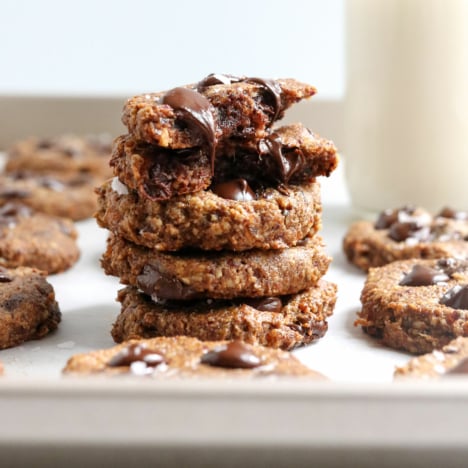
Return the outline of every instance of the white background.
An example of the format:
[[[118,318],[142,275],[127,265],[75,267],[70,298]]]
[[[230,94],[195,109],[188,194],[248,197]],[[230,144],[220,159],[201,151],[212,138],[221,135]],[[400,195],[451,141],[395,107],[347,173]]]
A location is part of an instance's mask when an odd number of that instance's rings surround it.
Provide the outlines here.
[[[158,90],[197,80],[211,72],[228,73],[267,77],[296,77],[317,86],[320,98],[341,97],[344,87],[343,40],[344,0],[196,0],[159,1],[143,0],[81,0],[72,2],[64,0],[0,0],[0,94],[51,94],[128,95],[139,92]]]

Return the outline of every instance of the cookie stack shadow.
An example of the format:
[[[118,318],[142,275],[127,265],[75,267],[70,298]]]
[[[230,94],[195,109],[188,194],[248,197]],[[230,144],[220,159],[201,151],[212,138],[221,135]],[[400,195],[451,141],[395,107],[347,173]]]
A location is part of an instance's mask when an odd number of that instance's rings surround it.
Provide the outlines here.
[[[327,318],[332,314],[336,298],[336,285],[322,279],[331,262],[318,233],[321,227],[320,186],[315,177],[330,175],[339,161],[333,143],[318,136],[300,124],[272,128],[291,105],[314,94],[315,88],[292,79],[270,80],[211,74],[199,83],[160,93],[147,94],[128,99],[122,115],[129,132],[115,140],[111,162],[115,177],[99,187],[97,222],[110,231],[107,248],[102,258],[102,266],[107,274],[117,276],[126,287],[117,294],[122,307],[111,332],[116,343],[133,338],[187,335],[206,341],[238,339],[276,348],[291,349],[322,337],[327,330]]]

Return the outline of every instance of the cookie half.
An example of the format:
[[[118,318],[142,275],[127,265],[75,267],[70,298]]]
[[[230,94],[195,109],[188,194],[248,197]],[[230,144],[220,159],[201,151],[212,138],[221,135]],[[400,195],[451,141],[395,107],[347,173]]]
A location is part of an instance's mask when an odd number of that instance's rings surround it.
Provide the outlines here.
[[[343,249],[349,261],[365,271],[372,267],[382,266],[393,261],[414,258],[426,258],[463,257],[468,255],[468,217],[465,213],[448,209],[442,210],[440,214],[433,216],[422,208],[405,207],[395,210],[387,210],[381,213],[376,222],[359,221],[352,224],[343,240]]]
[[[186,305],[180,303],[160,304],[153,302],[150,297],[141,293],[134,287],[127,287],[119,292],[118,299],[123,306],[112,330],[112,336],[117,343],[132,338],[147,338],[159,336],[170,336],[185,335],[195,337],[204,341],[239,339],[252,344],[259,344],[275,348],[290,349],[307,344],[322,337],[328,329],[327,318],[332,314],[336,298],[336,285],[320,279],[317,286],[294,295],[278,298],[268,298],[258,300],[222,302],[203,300]]]
[[[44,272],[25,267],[21,267],[14,269],[7,269],[0,266],[0,349],[16,346],[28,340],[39,339],[56,329],[61,319],[61,315],[52,286],[46,281]]]
[[[240,297],[280,296],[296,293],[314,285],[326,273],[331,259],[323,251],[323,240],[319,237],[307,238],[299,245],[287,249],[275,250],[253,250],[235,253],[227,251],[216,252],[194,251],[171,253],[161,252],[136,245],[120,237],[111,234],[101,262],[106,273],[119,277],[122,283],[136,286],[155,300],[192,300],[198,298],[230,299]]]
[[[78,259],[80,255],[76,240],[77,232],[72,221],[37,212],[26,206],[14,202],[10,202],[0,207],[0,265],[10,268],[20,266],[26,266],[33,267],[51,274],[63,271],[71,267]]]
[[[422,260],[416,259],[396,262],[377,268],[370,268],[361,296],[362,307],[355,325],[360,325],[370,335],[380,339],[382,343],[393,348],[405,350],[417,354],[425,353],[442,347],[458,336],[468,336],[468,261],[450,258],[435,260]]]
[[[97,374],[133,376],[146,376],[159,379],[172,378],[247,378],[302,377],[324,379],[322,375],[309,369],[288,352],[245,343],[238,341],[221,341],[203,342],[191,337],[178,336],[176,337],[160,337],[143,340],[131,340],[112,348],[74,356],[70,358],[62,372],[69,374]]]
[[[139,196],[137,192],[129,190],[115,178],[98,188],[98,200],[99,208],[96,215],[99,225],[136,244],[163,251],[173,251],[189,247],[207,250],[226,250],[241,251],[255,248],[264,249],[279,249],[294,246],[308,235],[310,236],[321,228],[321,212],[320,187],[318,182],[301,186],[287,186],[277,189],[269,188],[257,194],[239,180],[217,188],[217,194],[210,190],[176,197],[165,201],[155,202]]]

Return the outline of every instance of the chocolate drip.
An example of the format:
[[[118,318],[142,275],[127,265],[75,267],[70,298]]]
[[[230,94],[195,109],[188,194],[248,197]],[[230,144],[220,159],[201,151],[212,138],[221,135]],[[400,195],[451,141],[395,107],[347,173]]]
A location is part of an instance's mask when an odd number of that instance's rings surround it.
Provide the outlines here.
[[[215,194],[223,198],[238,201],[251,201],[256,198],[255,194],[245,179],[235,179],[230,181],[224,182],[214,185],[211,189]]]
[[[399,285],[404,286],[422,286],[435,285],[441,282],[449,281],[449,276],[443,271],[434,269],[424,265],[416,264],[413,268],[410,273],[406,274],[402,280],[400,281]]]
[[[254,77],[252,78],[247,78],[242,81],[244,81],[259,84],[265,88],[270,94],[273,99],[273,106],[274,112],[273,117],[271,120],[270,126],[277,120],[282,110],[282,101],[281,103],[282,90],[278,82],[273,80]]]
[[[146,294],[150,296],[156,302],[162,299],[167,300],[179,300],[183,301],[195,299],[200,297],[200,294],[184,284],[176,278],[172,278],[164,275],[154,265],[146,264],[141,273],[137,277],[137,286]]]
[[[468,374],[468,357],[466,357],[460,361],[456,366],[446,372],[446,375],[455,375]]]
[[[161,99],[161,103],[171,106],[174,110],[182,112],[184,118],[188,124],[196,127],[205,137],[209,148],[211,163],[212,173],[214,173],[214,164],[217,141],[214,118],[212,111],[212,107],[209,101],[201,94],[194,90],[188,88],[178,87],[167,92]]]
[[[201,357],[201,363],[217,367],[234,368],[244,368],[248,369],[257,367],[261,365],[261,361],[253,352],[251,347],[239,340],[235,340],[225,345],[207,352]]]
[[[273,312],[280,312],[283,306],[280,298],[276,297],[265,297],[261,298],[254,298],[246,300],[246,304],[260,311]]]
[[[110,360],[106,365],[110,367],[120,367],[131,366],[136,363],[143,363],[145,368],[154,368],[161,364],[166,362],[164,357],[160,352],[146,348],[143,344],[139,344],[133,343],[123,349]],[[140,373],[142,369],[138,369],[136,373]]]
[[[468,309],[468,285],[456,285],[444,294],[440,300],[439,303],[455,309]]]

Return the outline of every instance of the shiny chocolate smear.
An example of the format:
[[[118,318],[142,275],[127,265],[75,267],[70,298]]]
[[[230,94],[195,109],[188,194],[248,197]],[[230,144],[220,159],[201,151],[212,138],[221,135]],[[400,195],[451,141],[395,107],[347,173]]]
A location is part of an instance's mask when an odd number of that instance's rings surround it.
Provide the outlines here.
[[[430,231],[428,227],[422,226],[415,222],[394,222],[390,227],[388,234],[390,238],[398,242],[404,241],[410,238],[420,241],[428,240],[430,235]]]
[[[204,354],[201,359],[201,363],[217,367],[234,368],[244,368],[248,369],[257,367],[261,365],[261,361],[252,351],[252,347],[238,340],[235,340],[223,346],[214,349]]]
[[[468,357],[462,359],[457,365],[446,372],[446,375],[455,375],[468,374]]]
[[[283,306],[280,298],[276,297],[264,297],[259,299],[254,298],[246,300],[245,303],[250,306],[260,311],[271,312],[280,312]]]
[[[250,78],[246,78],[244,81],[253,83],[258,84],[264,87],[270,94],[273,99],[273,108],[274,110],[273,117],[271,120],[270,126],[277,120],[282,110],[282,101],[281,103],[282,90],[278,82],[274,80],[269,79],[265,79],[254,77]]]
[[[181,112],[188,125],[194,126],[203,134],[206,139],[210,154],[212,174],[214,172],[214,164],[217,141],[214,118],[213,114],[211,110],[212,107],[209,101],[201,94],[194,90],[181,87],[177,87],[167,92],[161,99],[161,103],[169,105],[175,110]]]
[[[217,195],[222,198],[227,199],[238,201],[253,201],[256,197],[254,191],[250,187],[248,183],[245,179],[236,179],[229,181],[220,183],[213,186],[211,190]]]
[[[239,82],[243,79],[233,75],[227,74],[217,74],[213,73],[202,79],[196,86],[197,91],[201,91],[209,87],[221,84],[225,85],[229,85],[232,83]]]
[[[400,281],[399,285],[404,286],[422,286],[435,285],[441,282],[449,281],[449,276],[443,271],[434,269],[424,265],[416,264],[413,268],[410,273],[406,274],[402,280]]]
[[[158,351],[152,350],[147,348],[143,345],[133,343],[128,346],[111,358],[107,365],[110,367],[121,367],[130,366],[136,362],[143,362],[148,367],[156,367],[161,364],[166,362],[164,356]]]
[[[454,309],[468,309],[468,285],[456,285],[444,294],[440,300],[439,303],[445,305]]]
[[[437,216],[440,217],[451,219],[460,220],[464,220],[468,218],[468,213],[463,211],[458,211],[452,208],[448,207],[444,207],[438,214]]]

